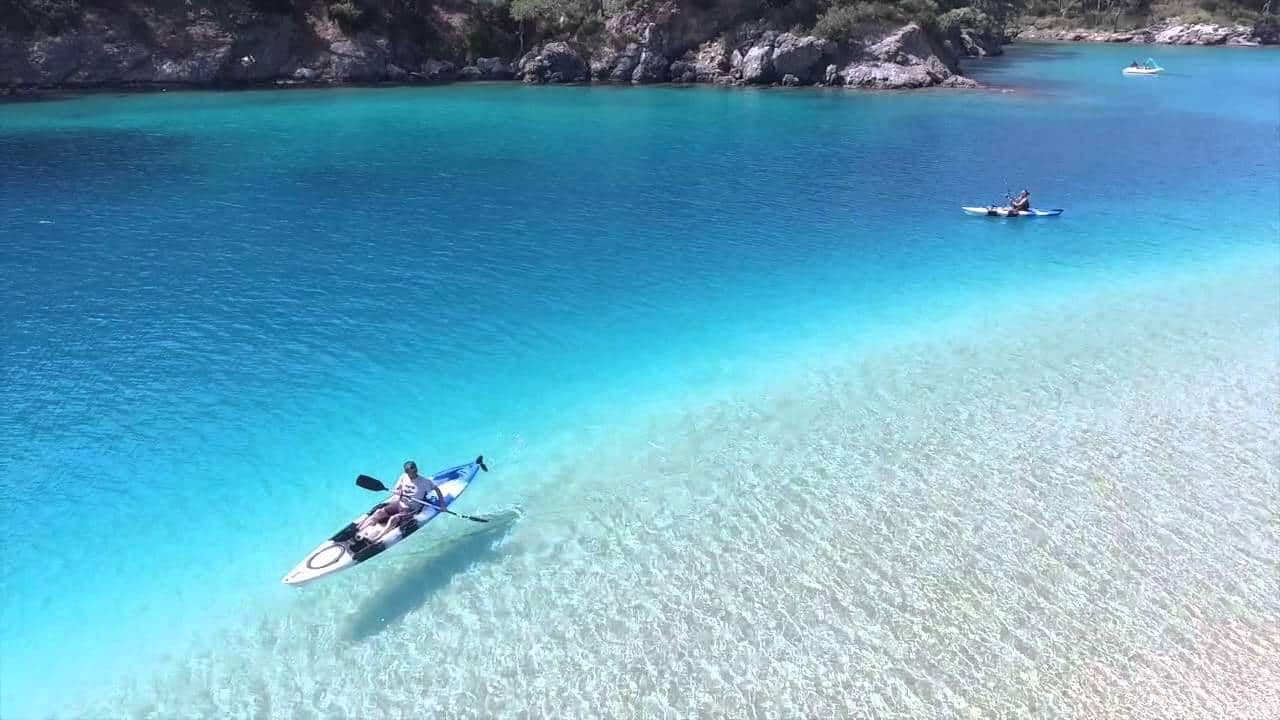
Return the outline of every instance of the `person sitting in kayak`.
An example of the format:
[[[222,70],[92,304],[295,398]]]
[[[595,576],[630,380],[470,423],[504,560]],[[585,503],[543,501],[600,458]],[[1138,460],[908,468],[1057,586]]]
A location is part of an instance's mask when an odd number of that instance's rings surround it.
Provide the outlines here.
[[[406,519],[413,516],[430,502],[425,499],[428,494],[434,493],[434,500],[442,512],[445,508],[443,494],[429,477],[419,475],[416,463],[411,460],[404,463],[404,472],[398,479],[392,490],[394,497],[380,506],[357,526],[357,531],[362,533],[367,528],[385,523],[384,527],[373,537],[365,536],[372,541],[379,539]]]
[[[1011,202],[1010,211],[1013,212],[1030,211],[1031,207],[1030,194],[1028,190],[1024,189],[1017,198]]]

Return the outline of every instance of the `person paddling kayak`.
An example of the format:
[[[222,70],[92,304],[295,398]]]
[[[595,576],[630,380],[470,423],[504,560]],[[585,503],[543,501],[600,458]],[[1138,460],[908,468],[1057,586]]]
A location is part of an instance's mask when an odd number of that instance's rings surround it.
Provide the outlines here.
[[[1017,198],[1012,201],[1010,207],[1010,212],[1015,212],[1030,211],[1031,207],[1030,194],[1028,190],[1024,189]]]
[[[430,477],[420,475],[415,462],[410,460],[404,463],[404,473],[400,476],[392,489],[393,497],[374,511],[358,526],[357,531],[368,540],[376,541],[407,518],[411,517],[430,502],[426,500],[426,495],[434,493],[435,501],[441,512],[445,511],[443,495]],[[386,523],[384,527],[378,530],[375,526]],[[366,532],[369,527],[374,527],[374,531]]]

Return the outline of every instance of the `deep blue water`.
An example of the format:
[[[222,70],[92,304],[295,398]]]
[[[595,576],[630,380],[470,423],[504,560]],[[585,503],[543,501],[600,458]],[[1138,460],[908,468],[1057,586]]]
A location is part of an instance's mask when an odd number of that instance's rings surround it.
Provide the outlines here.
[[[536,458],[571,457],[584,436],[605,434],[653,405],[691,403],[815,342],[876,337],[941,317],[979,313],[1073,283],[1116,280],[1276,244],[1280,228],[1280,63],[1271,51],[1160,48],[1165,78],[1123,78],[1132,47],[1020,46],[972,69],[997,90],[906,94],[692,88],[537,88],[494,86],[100,95],[0,106],[0,373],[0,489],[4,525],[0,716],[21,718],[67,685],[65,671],[100,667],[125,649],[181,651],[177,636],[244,617],[249,608],[291,601],[277,579],[310,547],[367,502],[348,485],[358,471],[390,477],[406,456],[430,469],[489,453],[498,472],[471,493],[476,505],[539,494]],[[1037,205],[1068,210],[1055,221],[1013,223],[964,217],[957,208],[996,200],[1025,186]]]

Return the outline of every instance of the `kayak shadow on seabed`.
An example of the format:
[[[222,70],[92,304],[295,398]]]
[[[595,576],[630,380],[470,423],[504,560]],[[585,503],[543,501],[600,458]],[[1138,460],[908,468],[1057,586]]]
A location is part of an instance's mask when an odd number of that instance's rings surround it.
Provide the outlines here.
[[[521,515],[517,508],[488,515],[489,522],[463,534],[439,539],[430,547],[412,554],[412,558],[402,564],[391,578],[352,615],[340,633],[348,641],[358,642],[371,638],[387,627],[396,624],[409,613],[423,606],[435,592],[445,587],[458,575],[483,562],[492,562],[502,557],[506,551],[502,542]]]

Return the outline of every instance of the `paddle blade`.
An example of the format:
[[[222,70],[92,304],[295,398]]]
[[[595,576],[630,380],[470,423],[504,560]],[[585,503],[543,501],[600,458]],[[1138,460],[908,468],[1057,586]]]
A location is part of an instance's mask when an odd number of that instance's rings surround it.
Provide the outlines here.
[[[356,478],[356,484],[362,488],[373,491],[384,491],[388,490],[387,486],[378,480],[370,476],[361,474]]]
[[[488,472],[488,466],[484,463],[482,454],[476,458],[475,462],[483,471]]]

